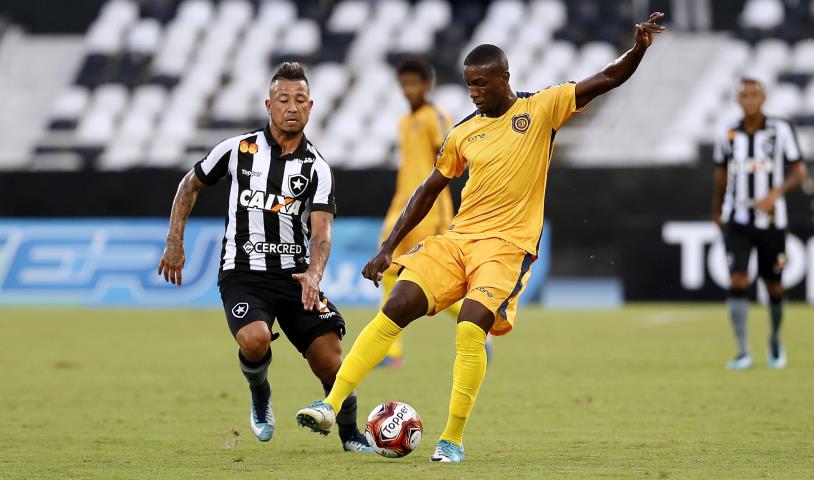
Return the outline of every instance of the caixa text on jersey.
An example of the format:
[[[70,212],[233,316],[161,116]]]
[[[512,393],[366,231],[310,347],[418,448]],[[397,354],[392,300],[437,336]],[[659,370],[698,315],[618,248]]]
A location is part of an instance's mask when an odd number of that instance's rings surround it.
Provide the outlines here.
[[[242,190],[239,195],[239,199],[240,205],[249,209],[259,209],[286,215],[299,215],[302,205],[302,201],[294,198],[288,197],[282,195],[268,194],[262,191],[248,190]]]

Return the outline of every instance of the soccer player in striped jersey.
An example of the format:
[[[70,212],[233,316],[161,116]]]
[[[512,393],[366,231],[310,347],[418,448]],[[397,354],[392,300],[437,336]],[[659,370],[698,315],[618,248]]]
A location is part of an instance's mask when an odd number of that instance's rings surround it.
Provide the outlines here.
[[[768,365],[773,368],[783,368],[788,360],[779,336],[783,313],[783,298],[782,271],[786,262],[785,245],[788,217],[784,194],[800,186],[806,175],[806,170],[794,131],[787,120],[766,116],[761,110],[766,96],[763,85],[755,79],[742,79],[738,92],[738,101],[744,113],[742,120],[728,127],[716,138],[714,156],[715,166],[712,217],[723,230],[730,274],[729,311],[738,350],[737,356],[726,364],[729,369],[738,370],[752,368],[753,362],[748,343],[747,329],[749,276],[748,263],[753,248],[757,249],[758,273],[765,283],[769,296],[770,336],[768,340]]]
[[[284,334],[304,357],[326,392],[330,391],[342,360],[340,341],[345,331],[345,323],[338,311],[319,291],[319,284],[330,253],[332,224],[336,209],[333,179],[329,166],[303,133],[312,105],[308,81],[302,66],[296,63],[282,63],[272,79],[266,106],[270,120],[264,127],[221,142],[181,180],[173,203],[167,242],[158,270],[168,282],[181,286],[184,261],[183,236],[186,222],[201,188],[228,177],[230,184],[226,220],[218,283],[229,328],[239,346],[239,366],[248,383],[251,396],[250,425],[258,441],[270,441],[275,429],[271,398],[271,388],[267,375],[272,356],[270,344],[278,335],[271,330],[276,318]],[[337,422],[343,447],[346,451],[373,452],[356,425],[357,407],[356,395],[352,393],[342,402]]]
[[[403,328],[419,317],[436,313],[464,298],[456,329],[456,355],[447,423],[430,461],[437,462],[459,462],[464,460],[463,433],[485,375],[487,360],[484,346],[488,331],[499,336],[512,331],[518,301],[535,259],[543,225],[545,188],[556,132],[594,98],[622,84],[633,74],[657,33],[664,29],[657,23],[664,15],[657,12],[635,27],[635,46],[600,72],[577,83],[570,82],[532,93],[514,92],[509,85],[508,61],[503,51],[493,45],[479,45],[464,60],[464,78],[477,111],[452,128],[444,142],[434,168],[413,196],[377,255],[366,266],[362,275],[378,284],[393,261],[404,268],[388,300],[356,340],[339,371],[334,387],[326,398],[298,411],[297,422],[321,434],[331,430],[340,403],[384,356]],[[462,193],[462,204],[447,232],[426,239],[417,250],[392,260],[393,249],[422,219],[452,178],[460,176],[468,167],[470,176]],[[515,412],[526,418],[530,412],[518,406]]]

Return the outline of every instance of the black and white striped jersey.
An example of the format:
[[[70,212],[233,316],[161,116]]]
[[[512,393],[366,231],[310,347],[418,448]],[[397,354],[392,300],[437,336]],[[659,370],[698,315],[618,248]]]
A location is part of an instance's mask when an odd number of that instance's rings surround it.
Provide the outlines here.
[[[227,139],[218,145],[194,167],[195,175],[205,184],[210,185],[227,176],[231,180],[226,217],[226,226],[221,256],[221,271],[238,270],[280,272],[303,271],[310,262],[310,212],[317,211],[336,213],[334,183],[330,167],[311,143],[304,136],[298,148],[291,154],[281,155],[281,147],[272,137],[267,124],[265,128]]]
[[[763,213],[755,208],[757,202],[768,194],[770,190],[783,184],[788,165],[802,160],[800,151],[794,131],[789,122],[783,119],[768,117],[757,131],[751,135],[746,132],[741,121],[726,128],[716,139],[713,157],[716,165],[727,168],[727,185],[722,210],[723,221],[753,226],[759,229],[777,228],[782,230],[788,226],[788,218],[786,202],[782,196],[777,200],[774,210],[771,214]]]

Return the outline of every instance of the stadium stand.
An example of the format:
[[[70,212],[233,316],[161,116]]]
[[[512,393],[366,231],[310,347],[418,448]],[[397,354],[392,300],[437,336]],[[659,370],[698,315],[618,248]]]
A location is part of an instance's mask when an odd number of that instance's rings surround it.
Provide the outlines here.
[[[336,3],[244,0],[162,2],[147,0],[113,0],[106,2],[84,36],[82,53],[62,61],[75,64],[76,74],[51,103],[25,165],[3,160],[4,168],[121,170],[139,167],[186,168],[221,139],[265,122],[263,103],[273,65],[292,59],[308,64],[315,104],[307,134],[338,168],[356,169],[395,164],[396,121],[406,110],[392,67],[405,54],[425,55],[434,64],[438,78],[434,100],[458,119],[474,110],[461,79],[462,58],[473,45],[486,42],[500,45],[508,54],[515,89],[530,92],[561,81],[578,80],[598,71],[631,44],[631,24],[652,6],[666,6],[679,24],[659,45],[660,53],[648,58],[632,84],[593,106],[558,138],[560,161],[581,165],[602,164],[627,165],[675,164],[697,161],[699,145],[708,145],[718,127],[738,116],[732,89],[738,76],[749,75],[766,82],[770,95],[765,109],[770,113],[792,118],[800,125],[804,151],[814,152],[814,44],[809,37],[814,23],[814,2],[785,2],[778,0],[656,2],[532,0],[498,0],[487,2],[428,0],[343,0]],[[741,12],[731,28],[718,10],[734,6]]]

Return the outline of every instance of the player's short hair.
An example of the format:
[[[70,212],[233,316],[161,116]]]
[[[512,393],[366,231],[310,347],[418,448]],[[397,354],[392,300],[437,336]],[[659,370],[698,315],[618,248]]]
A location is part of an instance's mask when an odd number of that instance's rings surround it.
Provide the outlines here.
[[[299,62],[283,62],[278,67],[274,75],[271,80],[270,84],[279,79],[292,80],[304,80],[308,85],[308,80],[305,73],[304,67]]]
[[[430,64],[424,59],[420,57],[408,57],[401,60],[397,66],[396,69],[398,75],[406,73],[414,73],[420,76],[425,81],[431,81],[433,77],[433,70]]]
[[[491,44],[481,44],[469,52],[464,61],[464,66],[498,65],[502,67],[503,69],[508,70],[508,60],[503,50],[496,46]]]
[[[763,90],[765,90],[763,83],[759,80],[755,78],[751,77],[742,77],[740,80],[740,86],[750,85],[754,85],[758,87]]]

